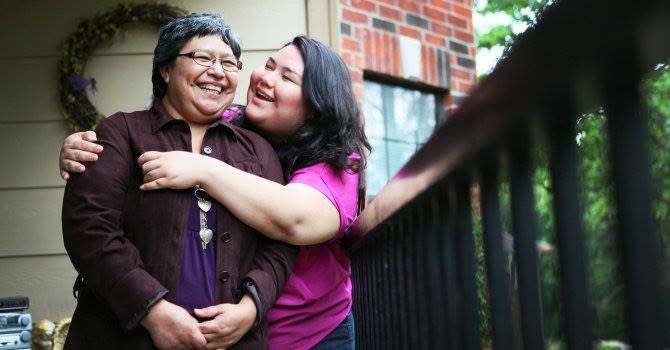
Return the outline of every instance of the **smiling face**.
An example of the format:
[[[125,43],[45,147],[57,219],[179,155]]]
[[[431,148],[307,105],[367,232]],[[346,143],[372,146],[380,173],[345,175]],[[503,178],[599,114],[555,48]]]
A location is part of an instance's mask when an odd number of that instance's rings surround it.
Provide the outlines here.
[[[208,52],[218,59],[211,68],[197,64],[192,58],[185,56],[177,56],[173,63],[160,68],[160,73],[167,85],[167,92],[162,100],[167,112],[176,118],[185,119],[189,122],[199,124],[207,124],[219,118],[224,109],[232,103],[238,81],[238,72],[229,72],[223,70],[220,62],[227,59],[236,60],[231,48],[217,35],[210,35],[201,37],[194,37],[180,50],[180,54],[196,51]]]
[[[247,120],[272,137],[280,139],[293,134],[304,122],[307,117],[307,107],[303,96],[302,83],[302,77],[304,69],[304,62],[300,52],[294,45],[288,45],[270,56],[265,64],[255,69],[251,75],[249,89],[247,95],[247,106],[245,112]]]

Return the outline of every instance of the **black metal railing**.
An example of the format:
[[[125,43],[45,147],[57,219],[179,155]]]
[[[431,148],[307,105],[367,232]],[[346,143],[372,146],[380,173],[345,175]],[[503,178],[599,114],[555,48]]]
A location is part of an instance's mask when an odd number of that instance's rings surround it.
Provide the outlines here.
[[[614,184],[618,240],[620,240],[630,341],[635,349],[660,349],[670,346],[670,325],[666,325],[661,304],[660,239],[654,225],[651,203],[652,193],[646,114],[640,95],[640,82],[656,63],[669,59],[670,5],[665,1],[565,0],[553,3],[534,27],[525,32],[498,66],[366,208],[355,224],[350,250],[354,283],[354,313],[356,317],[357,347],[364,349],[476,349],[484,346],[480,332],[480,301],[477,280],[477,252],[473,224],[473,206],[480,209],[486,292],[490,303],[490,344],[497,349],[542,349],[546,347],[536,241],[538,229],[532,181],[532,152],[540,147],[533,143],[533,125],[539,124],[548,142],[547,153],[551,183],[562,300],[562,333],[569,350],[594,348],[593,324],[588,289],[587,259],[580,201],[575,123],[580,114],[602,104],[607,116],[611,176]],[[518,290],[510,286],[503,247],[500,176],[503,169],[508,173],[514,254]],[[577,99],[583,94],[602,98],[588,103]],[[479,196],[471,196],[471,188],[478,188]],[[518,297],[518,310],[512,305]]]

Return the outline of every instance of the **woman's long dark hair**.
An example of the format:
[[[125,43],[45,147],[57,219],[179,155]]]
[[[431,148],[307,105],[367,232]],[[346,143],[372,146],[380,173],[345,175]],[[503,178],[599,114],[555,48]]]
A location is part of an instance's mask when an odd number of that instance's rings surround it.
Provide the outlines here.
[[[304,61],[302,88],[304,98],[309,116],[301,127],[291,136],[274,144],[276,150],[287,178],[296,170],[320,162],[325,162],[337,169],[359,172],[366,167],[366,154],[372,149],[365,135],[362,115],[354,95],[349,70],[340,57],[324,44],[305,36],[297,36],[288,45],[294,45],[300,52]],[[360,154],[360,159],[355,160],[349,159],[352,154]]]

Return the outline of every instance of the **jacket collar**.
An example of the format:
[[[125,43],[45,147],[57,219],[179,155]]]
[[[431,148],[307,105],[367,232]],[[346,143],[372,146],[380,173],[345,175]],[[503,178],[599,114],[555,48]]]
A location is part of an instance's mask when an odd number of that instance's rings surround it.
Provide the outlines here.
[[[160,99],[154,99],[150,109],[153,113],[155,118],[153,119],[152,126],[152,134],[155,134],[164,127],[169,124],[176,123],[185,123],[185,121],[172,117],[166,110],[164,105]],[[238,131],[222,117],[211,123],[208,128],[210,129],[220,127],[234,137],[237,138]]]

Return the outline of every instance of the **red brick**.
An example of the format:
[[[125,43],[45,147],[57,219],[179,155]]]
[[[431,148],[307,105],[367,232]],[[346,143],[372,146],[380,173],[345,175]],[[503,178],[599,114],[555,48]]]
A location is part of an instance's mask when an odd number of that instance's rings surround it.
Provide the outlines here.
[[[474,43],[474,37],[472,33],[467,32],[459,30],[455,30],[454,36],[458,39],[467,43],[471,43],[470,44]]]
[[[425,33],[424,35],[425,41],[439,47],[446,47],[445,42],[443,37],[441,36],[437,36],[429,33]]]
[[[387,74],[391,72],[392,68],[391,63],[391,53],[390,38],[390,34],[386,33],[382,33],[383,52],[382,61],[383,72]]]
[[[352,69],[350,70],[352,82],[362,82],[363,80],[363,75],[360,70],[354,69]]]
[[[349,52],[342,52],[341,55],[342,60],[349,66],[352,66],[353,64],[352,54]]]
[[[356,41],[345,37],[345,38],[342,39],[342,46],[344,49],[349,50],[355,52],[360,52],[360,46],[359,42]]]
[[[451,36],[451,29],[447,26],[440,24],[436,22],[431,22],[431,28],[433,33],[442,35],[447,36]]]
[[[397,0],[381,0],[382,3],[389,5],[395,5],[397,4]]]
[[[423,45],[422,44],[421,67],[421,75],[420,79],[425,82],[427,79],[428,59],[427,55],[428,57],[427,47]]]
[[[451,8],[452,12],[460,16],[467,18],[472,18],[472,10],[469,8],[456,4],[455,4],[451,6]]]
[[[477,51],[476,47],[471,47],[470,50],[470,54],[472,57],[476,57]]]
[[[388,63],[389,65],[387,70],[389,74],[394,75],[395,75],[395,71],[396,67],[399,63],[400,62],[395,61],[395,45],[394,47],[395,36],[391,34],[387,34],[387,57]]]
[[[381,5],[379,5],[379,12],[381,16],[387,18],[396,20],[401,21],[402,19],[402,13],[398,10],[387,6]]]
[[[354,7],[361,9],[367,12],[374,12],[376,9],[376,5],[370,1],[366,0],[351,0]]]
[[[359,84],[353,84],[354,93],[358,101],[363,101],[365,95],[364,94],[364,89],[362,83],[357,83]]]
[[[362,28],[358,27],[357,27],[355,28],[354,29],[354,38],[355,38],[360,41],[361,40],[363,39],[363,33],[364,33]]]
[[[392,39],[392,45],[393,63],[394,61],[393,70],[393,74],[397,76],[401,76],[401,63],[399,45],[398,40],[399,40],[397,36],[393,36]]]
[[[437,72],[436,51],[434,48],[430,48],[429,51],[429,64],[430,78],[429,83],[433,85],[437,85],[437,79],[438,81]]]
[[[415,0],[399,0],[399,7],[404,10],[412,13],[417,14],[419,13],[419,7]]]
[[[475,84],[464,82],[462,82],[460,83],[461,91],[468,93],[472,91],[472,90],[475,86]]]
[[[383,49],[382,38],[381,34],[377,31],[373,31],[373,35],[375,40],[375,49],[374,70],[379,71],[380,71],[381,66],[382,62]]]
[[[363,56],[363,55],[358,54],[360,55],[354,55],[354,65],[358,68],[362,69],[365,68],[365,62]]]
[[[365,66],[363,67],[370,69],[372,66],[372,61],[374,56],[372,38],[370,34],[370,30],[366,29],[363,32],[363,37],[365,52],[364,51],[365,61]]]
[[[448,1],[444,0],[432,0],[429,2],[433,5],[446,11],[449,12],[449,6],[450,8]]]
[[[418,40],[421,40],[421,32],[413,28],[401,25],[399,27],[399,33],[402,35],[414,38]]]
[[[471,79],[469,71],[457,68],[451,67],[450,72],[452,77],[462,79],[468,81]]]
[[[425,16],[432,19],[443,22],[445,22],[446,18],[446,14],[443,12],[439,10],[426,5],[423,10]]]
[[[363,23],[367,24],[368,22],[368,17],[367,15],[362,13],[349,10],[345,8],[342,11],[343,19],[347,20],[354,23]]]
[[[448,18],[449,23],[457,27],[459,27],[463,29],[467,29],[467,21],[459,17],[453,16],[454,15],[449,15]]]

